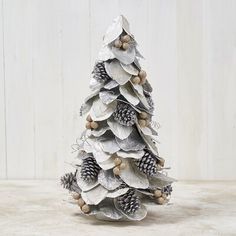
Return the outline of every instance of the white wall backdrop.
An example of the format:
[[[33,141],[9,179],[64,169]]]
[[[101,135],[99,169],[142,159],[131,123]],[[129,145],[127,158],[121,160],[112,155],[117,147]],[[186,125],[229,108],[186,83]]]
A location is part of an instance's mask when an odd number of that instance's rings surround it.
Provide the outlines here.
[[[84,99],[89,93],[88,83],[92,69],[102,42],[102,37],[107,27],[118,14],[124,14],[130,22],[132,30],[140,46],[140,50],[146,58],[142,65],[148,72],[148,77],[155,90],[154,95],[156,107],[156,120],[162,125],[159,131],[161,144],[159,146],[160,154],[167,160],[167,164],[172,166],[171,175],[181,179],[236,179],[236,66],[236,0],[61,0],[0,0],[0,178],[56,178],[70,167],[66,163],[72,160],[71,146],[84,128],[84,119],[79,117],[79,109]]]

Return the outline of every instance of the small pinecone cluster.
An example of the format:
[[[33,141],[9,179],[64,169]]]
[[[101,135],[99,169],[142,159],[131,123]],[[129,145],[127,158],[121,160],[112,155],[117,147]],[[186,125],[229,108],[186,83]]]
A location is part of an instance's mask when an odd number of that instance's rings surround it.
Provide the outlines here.
[[[144,154],[142,158],[136,162],[137,165],[139,170],[144,173],[150,176],[151,176],[157,173],[157,158],[151,152],[146,149]]]
[[[129,104],[123,103],[118,103],[118,104],[114,113],[113,114],[115,120],[118,121],[121,125],[128,126],[132,126],[135,122],[137,120],[137,116],[135,111]]]
[[[135,194],[135,189],[130,189],[128,192],[123,195],[118,197],[117,200],[117,202],[120,208],[127,214],[134,214],[140,207],[140,201],[139,197]]]
[[[94,157],[87,157],[87,158],[83,160],[81,168],[81,177],[84,181],[88,182],[92,182],[96,180],[99,172],[101,168],[100,167],[97,163]]]
[[[93,72],[92,70],[93,78],[100,82],[105,82],[111,79],[109,75],[107,73],[105,69],[105,67],[104,62],[97,62],[94,67]]]
[[[169,185],[165,186],[162,190],[162,193],[164,193],[168,196],[169,195],[171,195],[172,191],[173,190],[171,185]]]
[[[61,177],[61,184],[64,188],[69,190],[70,191],[74,190],[72,188],[73,183],[76,183],[76,171],[73,175],[73,173],[68,173]]]

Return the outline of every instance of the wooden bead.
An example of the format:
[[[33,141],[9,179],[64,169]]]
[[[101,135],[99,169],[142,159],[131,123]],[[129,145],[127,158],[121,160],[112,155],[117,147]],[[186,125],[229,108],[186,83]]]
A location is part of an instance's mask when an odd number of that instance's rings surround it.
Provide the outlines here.
[[[121,42],[122,42],[125,43],[123,42],[128,43],[131,39],[131,37],[129,35],[125,35],[121,37]]]
[[[116,175],[120,175],[120,171],[119,167],[115,167],[114,169],[113,167],[113,173]]]
[[[161,190],[155,190],[154,192],[154,196],[158,198],[162,196],[162,194]]]
[[[129,48],[129,44],[127,43],[123,43],[122,46],[123,49],[126,50]]]
[[[161,171],[162,169],[162,165],[161,167],[158,163],[157,166],[157,171]]]
[[[163,167],[165,162],[165,161],[166,160],[162,159],[158,161],[160,162],[158,164]]]
[[[132,82],[135,84],[139,84],[141,80],[140,77],[137,76],[132,78]]]
[[[120,48],[122,46],[122,42],[118,39],[116,40],[115,41],[114,45],[116,48]]]
[[[80,199],[81,195],[77,193],[73,193],[72,195],[73,199],[77,200]]]
[[[145,78],[143,78],[141,77],[140,85],[142,85],[146,83],[147,79]]]
[[[139,77],[142,78],[146,78],[147,75],[145,71],[143,70],[142,69],[139,73]]]
[[[91,129],[91,122],[87,122],[86,124],[86,128],[89,129]]]
[[[85,204],[84,200],[81,198],[79,198],[77,204],[81,207]]]
[[[82,206],[81,210],[85,213],[89,213],[90,212],[90,208],[89,205],[86,204]]]
[[[120,165],[120,169],[125,169],[126,165],[125,163],[121,163]]]
[[[97,129],[99,125],[98,124],[98,123],[94,121],[92,122],[91,123],[91,128],[93,129]]]
[[[148,115],[146,112],[141,112],[140,114],[139,112],[139,117],[142,119],[147,119]]]
[[[92,122],[92,119],[90,115],[88,115],[86,119],[87,121]]]
[[[123,162],[122,161],[120,158],[116,157],[114,161],[115,165],[119,165]]]
[[[141,127],[145,127],[146,125],[146,120],[142,119],[139,119],[138,122]]]
[[[162,193],[162,196],[165,200],[167,197],[168,196],[164,193]]]
[[[157,203],[162,205],[163,204],[165,203],[165,199],[163,197],[159,197],[158,199],[157,197]]]

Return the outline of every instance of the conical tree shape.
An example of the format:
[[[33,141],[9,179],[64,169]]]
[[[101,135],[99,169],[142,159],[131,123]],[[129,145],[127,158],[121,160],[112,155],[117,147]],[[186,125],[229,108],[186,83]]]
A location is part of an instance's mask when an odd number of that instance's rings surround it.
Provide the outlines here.
[[[72,192],[76,192],[75,199],[84,214],[93,215],[99,219],[110,220],[141,220],[148,214],[144,204],[152,203],[163,204],[168,202],[172,189],[171,184],[174,180],[162,173],[164,168],[164,161],[159,155],[154,139],[157,133],[151,124],[153,115],[154,104],[152,98],[152,88],[146,77],[146,72],[141,68],[139,61],[142,57],[136,47],[137,43],[130,32],[129,25],[124,16],[120,16],[115,19],[103,38],[103,45],[93,71],[90,86],[92,91],[81,108],[81,115],[86,117],[86,128],[81,137],[81,141],[78,145],[78,151],[75,174],[67,175],[61,179],[63,186]]]

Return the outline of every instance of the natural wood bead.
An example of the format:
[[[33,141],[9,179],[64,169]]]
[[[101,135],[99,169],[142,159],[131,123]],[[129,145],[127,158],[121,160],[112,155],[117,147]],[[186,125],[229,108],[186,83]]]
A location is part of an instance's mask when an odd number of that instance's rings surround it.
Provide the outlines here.
[[[92,119],[90,115],[88,115],[86,119],[87,121],[92,122]]]
[[[138,122],[141,127],[145,127],[146,125],[146,120],[142,119],[139,119]]]
[[[77,204],[81,207],[85,204],[84,200],[81,198],[79,198]]]
[[[139,84],[141,80],[140,77],[136,76],[132,78],[132,82],[135,84]]]
[[[85,213],[89,213],[90,212],[90,208],[89,205],[86,204],[82,206],[81,210]]]
[[[119,165],[123,162],[122,161],[120,158],[116,157],[114,161],[115,165]]]
[[[158,164],[163,167],[165,162],[165,161],[166,160],[162,159],[158,161],[160,162]]]
[[[129,48],[129,44],[124,42],[122,45],[122,47],[125,51],[126,50]]]
[[[99,125],[98,124],[98,123],[94,121],[92,122],[91,123],[91,128],[93,129],[97,129]]]
[[[121,37],[121,42],[122,42],[125,43],[123,42],[128,43],[131,39],[131,37],[129,35],[125,35]]]
[[[164,193],[162,193],[162,196],[165,200],[167,197],[168,196]]]
[[[89,129],[91,129],[91,122],[87,122],[86,124],[86,128]]]
[[[115,39],[114,45],[116,48],[120,48],[122,46],[122,42],[118,39],[116,41]]]
[[[142,85],[146,83],[147,79],[145,77],[143,78],[141,77],[140,85]]]
[[[73,193],[75,194],[72,194],[73,199],[77,200],[80,199],[81,195],[77,193]]]
[[[120,168],[119,167],[115,167],[114,169],[113,167],[113,173],[116,175],[120,175]]]
[[[141,112],[140,114],[139,112],[139,117],[142,119],[147,119],[148,115],[146,112]]]
[[[155,190],[154,192],[154,196],[158,198],[162,196],[162,194],[161,190]]]
[[[142,78],[146,78],[147,75],[145,71],[143,70],[142,69],[139,73],[139,77]]]
[[[157,166],[157,171],[161,171],[162,169],[162,165],[161,167],[158,163]]]
[[[120,165],[120,169],[125,169],[126,165],[125,163],[121,163]]]
[[[157,197],[157,203],[162,205],[163,204],[165,203],[165,199],[163,197],[159,197],[158,199]]]

